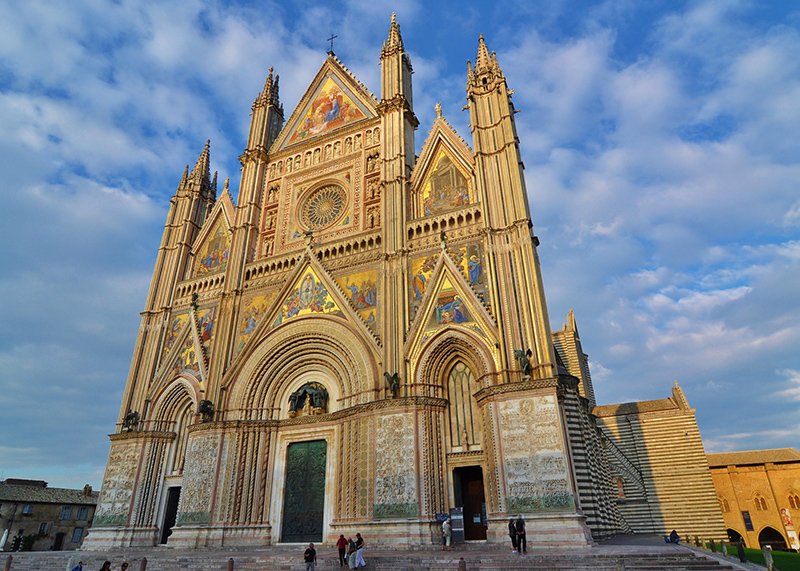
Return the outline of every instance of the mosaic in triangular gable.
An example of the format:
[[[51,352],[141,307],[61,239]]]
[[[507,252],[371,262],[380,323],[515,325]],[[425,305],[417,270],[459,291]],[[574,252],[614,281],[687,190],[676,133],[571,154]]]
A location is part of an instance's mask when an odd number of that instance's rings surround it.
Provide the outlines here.
[[[419,188],[419,205],[416,217],[430,216],[459,208],[477,202],[477,197],[467,177],[456,165],[449,154],[441,145],[431,163],[432,166],[425,176]]]
[[[462,274],[467,282],[484,301],[488,301],[488,289],[485,271],[485,258],[483,252],[483,248],[480,242],[473,242],[450,250],[451,256],[458,267],[462,270]]]
[[[430,317],[426,327],[429,328],[453,323],[458,324],[470,322],[473,320],[459,293],[455,288],[448,277],[445,277],[437,293],[433,312]]]
[[[469,304],[463,300],[460,293],[447,274],[443,279],[435,297],[433,309],[425,326],[425,330],[420,341],[420,347],[438,331],[443,328],[456,325],[477,333],[482,337],[489,339],[478,322],[473,316]]]
[[[276,291],[266,293],[260,292],[255,294],[251,294],[244,298],[237,328],[237,338],[235,348],[236,356],[243,349],[250,339],[253,333],[277,294]]]
[[[162,357],[166,355],[171,349],[184,327],[189,317],[189,313],[185,311],[183,312],[174,314],[172,320],[170,327],[166,335],[162,350]]]
[[[349,90],[338,82],[333,75],[328,75],[317,90],[311,101],[304,110],[294,130],[288,138],[286,145],[290,145],[327,132],[364,118],[367,116],[365,110],[356,102],[355,98]]]
[[[308,267],[280,307],[278,315],[273,323],[274,328],[282,323],[296,317],[312,314],[321,314],[344,315],[332,297],[313,269]]]
[[[199,378],[200,368],[192,336],[190,335],[183,344],[179,353],[173,362],[171,371],[173,375],[178,375],[185,372],[192,374]]]
[[[216,307],[212,307],[210,308],[202,308],[197,311],[197,318],[199,338],[206,351],[206,355],[210,357],[210,347],[214,332],[214,319],[216,311]]]
[[[428,284],[440,254],[435,254],[418,256],[410,261],[411,270],[410,273],[410,294],[409,299],[411,314],[414,315],[424,296]]]
[[[342,276],[335,277],[337,283],[345,292],[353,306],[361,318],[365,320],[367,324],[373,332],[377,332],[377,312],[376,308],[377,300],[377,272],[374,270],[368,270]]]
[[[230,249],[231,237],[226,225],[222,216],[218,216],[209,234],[201,245],[196,254],[195,271],[197,275],[206,275],[216,273],[226,269]]]

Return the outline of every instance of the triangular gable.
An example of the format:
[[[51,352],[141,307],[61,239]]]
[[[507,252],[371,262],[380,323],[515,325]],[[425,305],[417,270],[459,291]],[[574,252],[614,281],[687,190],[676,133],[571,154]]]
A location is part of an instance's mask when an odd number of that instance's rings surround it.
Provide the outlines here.
[[[193,275],[198,276],[214,274],[220,272],[224,272],[226,268],[230,251],[232,235],[231,228],[231,221],[233,217],[233,207],[228,193],[224,193],[216,203],[195,241],[192,251],[194,255],[193,270]]]
[[[443,118],[439,117],[435,121],[411,176],[411,184],[412,188],[410,210],[414,219],[454,210],[479,201],[474,182],[474,169],[471,151],[463,140]]]
[[[310,139],[316,136],[327,134],[346,125],[377,116],[375,99],[357,79],[335,57],[329,56],[323,65],[287,122],[285,127],[274,143],[273,148],[279,150]]]
[[[190,376],[201,382],[207,375],[207,359],[202,340],[197,328],[194,310],[179,314],[181,318],[185,317],[183,328],[180,333],[176,336],[171,348],[162,360],[156,375],[157,383],[167,382],[180,375]]]
[[[340,305],[331,293],[325,281],[321,280],[318,272],[309,265],[296,280],[278,308],[271,326],[276,327],[294,318],[312,314],[324,314],[338,316],[344,315]]]
[[[454,327],[468,330],[487,340],[494,340],[497,336],[496,326],[491,316],[473,291],[466,282],[460,270],[446,252],[441,252],[421,302],[420,309],[413,322],[407,338],[406,351],[415,353],[419,351],[427,340],[443,328]]]

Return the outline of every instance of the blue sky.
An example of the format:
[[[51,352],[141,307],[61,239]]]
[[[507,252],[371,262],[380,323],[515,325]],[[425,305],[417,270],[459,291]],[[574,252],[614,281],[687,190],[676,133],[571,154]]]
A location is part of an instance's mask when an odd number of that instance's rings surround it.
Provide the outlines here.
[[[0,289],[4,302],[0,349],[0,477],[35,477],[63,487],[100,483],[139,322],[169,200],[186,163],[194,163],[206,139],[211,138],[213,167],[239,192],[239,156],[246,142],[250,107],[271,65],[280,76],[281,98],[288,116],[326,56],[328,35],[338,33],[334,51],[371,90],[379,90],[379,49],[395,9],[413,65],[418,149],[424,141],[439,100],[449,121],[469,139],[465,104],[466,59],[474,60],[479,32],[498,55],[520,112],[516,117],[552,325],[559,329],[569,308],[574,308],[601,404],[667,397],[676,378],[693,404],[707,451],[796,446],[800,403],[800,6],[791,2],[408,2],[395,5],[375,0],[316,3],[82,1],[5,3],[0,25],[0,170],[3,174],[0,222],[5,254]]]

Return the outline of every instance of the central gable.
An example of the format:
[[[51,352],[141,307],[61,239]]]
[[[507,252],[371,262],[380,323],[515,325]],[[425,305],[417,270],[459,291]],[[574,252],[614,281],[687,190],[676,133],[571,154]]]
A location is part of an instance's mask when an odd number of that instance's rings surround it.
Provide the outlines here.
[[[288,121],[286,127],[276,141],[275,148],[280,150],[330,132],[355,122],[377,116],[374,98],[334,56],[329,56]]]

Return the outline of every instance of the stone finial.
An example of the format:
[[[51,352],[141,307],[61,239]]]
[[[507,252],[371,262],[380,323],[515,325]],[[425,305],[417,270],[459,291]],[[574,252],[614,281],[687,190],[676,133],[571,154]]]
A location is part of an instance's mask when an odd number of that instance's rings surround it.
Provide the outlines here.
[[[435,106],[436,117],[439,118],[443,117],[442,116],[442,108],[440,103],[438,101]]]

